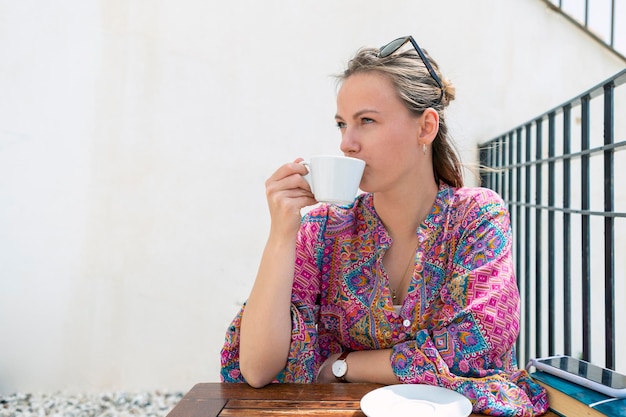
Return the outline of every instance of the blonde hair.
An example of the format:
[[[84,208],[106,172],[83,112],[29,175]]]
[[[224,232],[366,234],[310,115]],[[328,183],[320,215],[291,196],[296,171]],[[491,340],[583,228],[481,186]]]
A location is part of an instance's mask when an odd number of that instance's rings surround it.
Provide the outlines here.
[[[442,181],[453,187],[463,187],[462,166],[457,152],[448,134],[448,129],[445,121],[444,110],[455,97],[455,87],[441,75],[436,62],[430,58],[426,51],[424,52],[443,84],[443,94],[441,89],[429,73],[419,55],[412,49],[401,52],[397,52],[383,58],[379,58],[379,48],[361,48],[349,62],[344,72],[337,77],[340,82],[344,81],[352,75],[358,73],[375,72],[388,78],[393,84],[399,97],[409,111],[417,116],[421,116],[426,108],[432,108],[439,113],[439,130],[432,144],[433,166],[436,182]]]

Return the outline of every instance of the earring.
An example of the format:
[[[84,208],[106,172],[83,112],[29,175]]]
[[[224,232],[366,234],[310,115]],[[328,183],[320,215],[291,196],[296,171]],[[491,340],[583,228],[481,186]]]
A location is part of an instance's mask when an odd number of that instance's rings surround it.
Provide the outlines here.
[[[425,156],[427,153],[427,149],[428,149],[426,144],[423,144],[423,152]]]

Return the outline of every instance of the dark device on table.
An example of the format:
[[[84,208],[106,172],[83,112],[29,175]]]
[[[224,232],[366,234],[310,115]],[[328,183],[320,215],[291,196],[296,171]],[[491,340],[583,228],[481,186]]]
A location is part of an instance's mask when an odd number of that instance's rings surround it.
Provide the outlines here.
[[[568,356],[554,356],[551,357],[531,359],[529,364],[540,370],[551,374],[609,396],[619,398],[626,398],[626,376],[615,371],[597,366],[585,361]]]

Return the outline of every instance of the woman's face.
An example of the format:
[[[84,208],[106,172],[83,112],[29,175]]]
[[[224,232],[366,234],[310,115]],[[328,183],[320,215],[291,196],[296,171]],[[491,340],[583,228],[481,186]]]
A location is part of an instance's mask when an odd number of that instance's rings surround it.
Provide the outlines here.
[[[361,159],[367,162],[360,188],[367,192],[388,192],[409,186],[414,187],[420,180],[419,165],[425,163],[424,153],[419,142],[420,118],[412,115],[399,98],[391,81],[378,73],[357,73],[344,80],[337,96],[337,109],[336,120],[342,136],[340,148],[345,155]]]

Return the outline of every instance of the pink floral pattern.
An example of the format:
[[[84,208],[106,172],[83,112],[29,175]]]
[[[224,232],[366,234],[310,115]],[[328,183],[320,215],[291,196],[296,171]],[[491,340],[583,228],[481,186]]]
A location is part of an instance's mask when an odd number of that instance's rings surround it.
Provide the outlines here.
[[[505,416],[531,416],[544,413],[548,408],[546,392],[530,379],[525,370],[518,370],[514,354],[514,344],[519,332],[519,295],[512,264],[509,214],[497,193],[481,188],[453,188],[442,184],[431,212],[416,232],[420,243],[415,258],[414,272],[407,296],[398,315],[394,310],[382,258],[392,241],[374,208],[372,194],[362,194],[349,206],[321,205],[304,216],[298,236],[295,271],[292,293],[292,344],[285,368],[277,375],[275,382],[313,383],[320,366],[327,357],[342,350],[392,349],[391,366],[400,382],[438,385],[460,392],[472,401],[474,412]],[[223,382],[245,382],[239,371],[239,327],[245,305],[229,327],[221,357]]]

